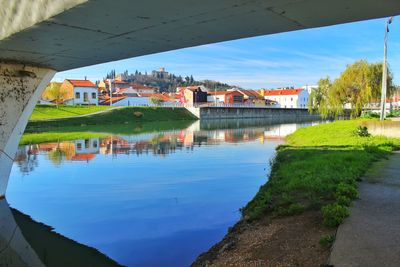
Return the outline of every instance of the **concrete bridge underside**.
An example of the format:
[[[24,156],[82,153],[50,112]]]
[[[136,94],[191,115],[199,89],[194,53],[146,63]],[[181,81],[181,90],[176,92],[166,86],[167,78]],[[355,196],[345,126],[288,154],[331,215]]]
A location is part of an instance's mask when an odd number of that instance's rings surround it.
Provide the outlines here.
[[[126,58],[199,45],[248,37],[324,26],[395,15],[400,14],[400,1],[396,0],[220,0],[148,0],[144,1],[132,0],[55,0],[0,0],[0,98],[0,196],[4,196],[14,155],[30,114],[41,93],[56,72]]]

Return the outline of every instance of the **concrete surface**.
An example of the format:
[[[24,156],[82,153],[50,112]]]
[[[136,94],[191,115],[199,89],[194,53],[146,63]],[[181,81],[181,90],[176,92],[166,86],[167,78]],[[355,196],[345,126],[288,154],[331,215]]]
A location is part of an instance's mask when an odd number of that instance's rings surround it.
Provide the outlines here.
[[[373,135],[380,135],[389,137],[400,138],[400,122],[399,118],[390,118],[390,121],[387,120],[383,122],[377,121],[368,121],[363,123],[362,125],[367,127],[368,128],[368,132],[372,134]]]
[[[400,1],[396,0],[278,0],[172,0],[168,1],[152,0],[141,1],[137,0],[59,0],[55,1],[43,0],[16,0],[12,1],[2,0],[0,6],[0,61],[9,62],[18,62],[53,69],[59,71],[122,59],[176,49],[242,38],[310,28],[383,17],[400,14]]]
[[[55,71],[48,69],[27,66],[22,64],[0,64],[0,197],[4,196],[8,182],[8,178],[19,141],[24,131],[29,118],[43,91],[54,75]]]
[[[394,267],[400,266],[400,153],[395,153],[389,159],[376,164],[366,176],[363,182],[360,183],[360,200],[357,200],[352,208],[350,217],[339,227],[328,264],[337,267],[364,266],[362,267],[377,266]]]

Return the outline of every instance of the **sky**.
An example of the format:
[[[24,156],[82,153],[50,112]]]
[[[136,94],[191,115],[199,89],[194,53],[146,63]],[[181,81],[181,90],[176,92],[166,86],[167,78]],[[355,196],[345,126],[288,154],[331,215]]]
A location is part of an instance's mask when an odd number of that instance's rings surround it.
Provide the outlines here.
[[[164,67],[167,71],[176,75],[187,76],[193,75],[196,80],[210,79],[251,89],[284,87],[293,86],[315,85],[320,78],[328,76],[335,78],[339,76],[346,66],[360,59],[365,59],[371,62],[383,61],[383,43],[386,18],[353,23],[303,30],[236,40],[176,50],[111,62],[57,73],[53,80],[61,81],[67,78],[83,79],[85,76],[93,81],[102,79],[111,69],[115,69],[117,73],[127,70],[131,73],[137,70],[143,73]],[[394,75],[395,84],[400,84],[400,17],[395,17],[390,29],[388,43],[388,62]]]

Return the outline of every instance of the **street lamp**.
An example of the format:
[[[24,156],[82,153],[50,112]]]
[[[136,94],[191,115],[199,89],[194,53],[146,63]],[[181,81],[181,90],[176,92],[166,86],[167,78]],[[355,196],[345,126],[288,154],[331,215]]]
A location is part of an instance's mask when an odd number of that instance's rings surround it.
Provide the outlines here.
[[[381,109],[380,120],[382,121],[385,119],[386,105],[387,82],[387,41],[389,29],[389,24],[391,24],[393,20],[393,17],[389,17],[391,18],[386,22],[384,40],[384,55],[383,64],[382,83],[381,102]]]

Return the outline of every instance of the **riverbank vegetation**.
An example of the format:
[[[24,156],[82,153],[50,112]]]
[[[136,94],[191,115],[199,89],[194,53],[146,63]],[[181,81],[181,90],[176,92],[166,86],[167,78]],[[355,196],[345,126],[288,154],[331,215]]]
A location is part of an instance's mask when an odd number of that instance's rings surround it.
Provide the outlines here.
[[[372,136],[368,134],[360,134],[360,127],[362,120],[351,120],[347,121],[339,121],[301,129],[288,136],[285,144],[277,148],[277,154],[272,164],[272,170],[268,182],[262,186],[256,196],[242,210],[243,217],[250,221],[258,219],[265,215],[274,217],[278,216],[299,214],[306,210],[313,210],[321,212],[323,220],[322,222],[325,226],[334,227],[340,224],[349,214],[348,207],[354,199],[358,198],[357,182],[374,161],[387,157],[391,151],[400,148],[400,140],[381,136]]]
[[[196,119],[190,112],[183,108],[148,107],[124,107],[126,108],[114,109],[106,112],[83,117],[66,118],[55,120],[48,120],[30,121],[27,126],[26,132],[40,132],[47,131],[51,128],[70,127],[100,126],[105,125],[117,125],[122,124],[129,125],[132,127],[138,123],[151,122],[173,121],[186,120],[192,121]]]
[[[341,73],[339,77],[333,81],[328,77],[319,80],[317,89],[312,91],[309,98],[308,107],[311,112],[316,111],[324,117],[337,117],[343,113],[345,108],[350,108],[350,115],[352,118],[359,117],[364,107],[370,103],[380,103],[382,80],[382,63],[370,63],[364,60],[359,60],[352,64],[347,66],[345,70]],[[393,83],[393,75],[388,69],[387,92],[388,97],[392,96],[396,89]]]
[[[192,266],[307,266],[325,266],[330,253],[330,247],[335,239],[336,228],[349,214],[349,207],[354,199],[358,199],[358,182],[374,162],[388,157],[392,150],[400,149],[400,139],[396,139],[370,135],[364,124],[372,120],[358,119],[356,120],[338,121],[300,129],[286,138],[286,143],[277,148],[276,156],[271,162],[271,171],[267,183],[261,187],[256,195],[241,211],[243,219],[230,228],[224,239],[215,245],[207,252],[199,256]]]
[[[40,120],[47,120],[79,116],[85,115],[109,109],[109,106],[73,106],[59,105],[58,107],[54,105],[37,105],[34,109],[29,121]]]

